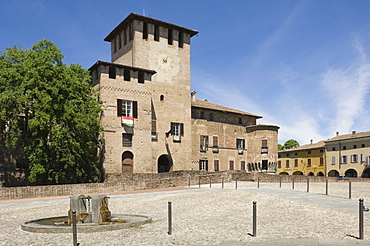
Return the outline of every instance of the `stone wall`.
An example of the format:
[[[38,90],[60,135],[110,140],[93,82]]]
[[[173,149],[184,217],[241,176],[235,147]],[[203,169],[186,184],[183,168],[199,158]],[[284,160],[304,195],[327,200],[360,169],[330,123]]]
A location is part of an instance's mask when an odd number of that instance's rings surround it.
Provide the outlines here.
[[[77,184],[55,185],[34,186],[12,187],[0,187],[0,200],[46,197],[65,196],[70,196],[74,194],[83,194],[87,195],[98,194],[110,194],[118,192],[151,189],[157,189],[162,188],[187,186],[192,185],[204,184],[215,183],[221,183],[223,177],[225,182],[229,182],[235,180],[257,182],[259,177],[260,182],[280,182],[287,183],[292,182],[293,178],[295,183],[303,182],[307,182],[307,176],[296,176],[280,175],[264,173],[250,173],[243,171],[230,171],[216,172],[194,171],[174,171],[176,172],[150,174],[146,173],[128,174],[108,174],[104,183],[91,183]],[[311,176],[309,182],[324,182],[328,179],[331,182],[348,182],[348,180],[355,182],[370,182],[370,179],[362,178],[350,178],[347,180],[340,180],[336,177],[323,177]]]

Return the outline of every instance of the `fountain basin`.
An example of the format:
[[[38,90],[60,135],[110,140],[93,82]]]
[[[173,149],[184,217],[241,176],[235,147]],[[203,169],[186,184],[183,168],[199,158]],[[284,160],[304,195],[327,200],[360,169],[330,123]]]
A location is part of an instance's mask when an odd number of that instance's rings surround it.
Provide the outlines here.
[[[112,222],[96,223],[77,223],[77,233],[101,232],[105,231],[118,230],[125,229],[142,225],[147,223],[151,221],[151,217],[141,215],[125,214],[112,214]],[[21,226],[22,230],[39,233],[72,233],[72,225],[69,225],[63,221],[68,221],[68,216],[60,216],[58,217],[53,217],[45,218],[24,222]]]

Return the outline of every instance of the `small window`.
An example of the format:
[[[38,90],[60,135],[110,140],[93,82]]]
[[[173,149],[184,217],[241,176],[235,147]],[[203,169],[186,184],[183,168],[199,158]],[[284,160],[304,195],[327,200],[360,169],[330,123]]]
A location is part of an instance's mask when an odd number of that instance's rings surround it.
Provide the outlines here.
[[[268,154],[268,144],[267,139],[263,139],[262,141],[261,154]]]
[[[347,162],[347,156],[341,156],[341,164],[346,164]]]
[[[240,125],[242,125],[242,118],[239,118],[238,123]]]
[[[357,145],[353,145],[353,149],[356,149],[357,147]]]
[[[364,148],[365,146],[365,144],[362,144],[361,147]]]
[[[307,166],[310,167],[311,167],[311,159],[306,160],[308,161]]]
[[[119,33],[118,38],[119,49],[123,48],[122,47],[122,42],[121,33]]]
[[[308,154],[311,154],[311,151],[308,151]]]
[[[341,149],[346,150],[346,146],[342,146],[344,147]]]
[[[208,161],[206,160],[200,160],[199,163],[199,170],[207,171],[208,169]]]
[[[298,167],[298,159],[294,159],[294,167]]]
[[[236,139],[236,147],[238,151],[238,154],[243,154],[243,152],[245,148],[245,139]]]
[[[148,37],[148,25],[145,21],[143,24],[143,39],[147,39]]]
[[[204,119],[204,112],[202,111],[200,111],[200,119]]]
[[[320,157],[320,166],[324,165],[324,158],[322,157]]]
[[[352,155],[351,156],[351,163],[355,163],[358,162],[358,155],[356,154]]]
[[[200,152],[206,152],[208,147],[208,136],[204,135],[200,135]]]
[[[286,157],[289,157],[290,154],[288,153],[287,152]]]
[[[245,161],[241,161],[241,170],[245,170]]]
[[[289,160],[286,160],[286,168],[289,168]]]
[[[229,162],[229,170],[234,170],[234,162],[235,161],[231,160]]]
[[[334,147],[333,146],[332,151],[335,151],[337,149]]]
[[[209,120],[212,121],[213,121],[213,113],[210,113],[209,116]]]
[[[122,136],[122,146],[125,147],[132,147],[132,134],[127,133],[123,133]]]
[[[116,68],[114,67],[109,67],[109,78],[114,79],[116,79]]]
[[[214,171],[219,171],[219,160],[214,160]]]
[[[154,39],[155,41],[159,41],[159,26],[156,25],[154,29]]]
[[[281,168],[281,159],[280,161],[279,159],[277,168]]]
[[[171,45],[173,44],[173,30],[172,29],[168,29],[168,44]]]
[[[164,101],[164,95],[160,95],[160,101]]]
[[[126,69],[124,69],[124,81],[130,81],[131,77],[130,74],[130,70]]]
[[[138,74],[138,83],[144,83],[144,72],[143,71],[139,71]]]
[[[334,165],[335,163],[335,157],[332,157],[332,163],[330,164]]]
[[[359,161],[364,162],[365,160],[365,155],[363,154],[360,155],[361,160]]]
[[[179,36],[178,47],[183,48],[183,47],[184,39],[183,41],[184,37],[182,36],[184,36],[183,32],[179,32]]]
[[[177,123],[171,122],[171,133],[173,136],[173,141],[176,142],[181,142],[181,136],[184,136],[184,127],[183,123]]]

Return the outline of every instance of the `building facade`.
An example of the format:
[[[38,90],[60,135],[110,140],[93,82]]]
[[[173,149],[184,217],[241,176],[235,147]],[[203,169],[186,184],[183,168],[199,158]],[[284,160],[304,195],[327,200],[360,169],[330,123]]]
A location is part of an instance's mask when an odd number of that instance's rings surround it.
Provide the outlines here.
[[[279,151],[279,157],[278,161],[277,172],[282,175],[296,175],[319,176],[325,176],[326,172],[325,167],[325,145],[324,140],[316,143],[312,143],[294,148],[292,148],[287,150]]]
[[[234,169],[256,171],[266,170],[273,171],[276,167],[278,126],[257,125],[256,121],[260,116],[195,99],[195,93],[190,93],[190,41],[197,31],[162,21],[132,13],[107,35],[104,41],[111,42],[111,62],[97,61],[90,69],[92,76],[92,85],[98,93],[103,108],[101,123],[104,129],[104,147],[101,154],[106,173],[153,173],[180,170],[208,170],[213,171]]]
[[[337,132],[337,136],[325,141],[326,147],[326,151],[327,159],[326,157],[327,175],[330,176],[335,176],[358,177],[370,178],[370,132],[363,132],[357,133],[354,131],[350,134],[339,135]]]

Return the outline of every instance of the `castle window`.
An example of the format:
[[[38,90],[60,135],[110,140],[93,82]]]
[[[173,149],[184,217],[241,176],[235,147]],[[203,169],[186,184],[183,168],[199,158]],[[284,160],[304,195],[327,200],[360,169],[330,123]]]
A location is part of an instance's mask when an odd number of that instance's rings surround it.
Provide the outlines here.
[[[145,21],[143,24],[143,39],[147,39],[148,37],[148,25]]]
[[[219,151],[218,140],[218,136],[213,136],[213,145],[212,149],[213,153],[218,153]]]
[[[268,152],[267,139],[263,139],[262,141],[261,154],[268,154]]]
[[[243,151],[245,147],[245,139],[236,139],[236,146],[238,150],[238,154],[243,154]]]
[[[199,170],[202,170],[207,171],[208,169],[208,160],[200,160],[199,163]]]
[[[365,146],[365,144],[362,144],[361,147],[364,148]]]
[[[184,130],[183,123],[177,123],[171,122],[171,130],[173,137],[173,141],[176,142],[181,142],[181,136],[185,135],[184,134]]]
[[[132,137],[133,135],[129,133],[123,133],[122,136],[122,146],[125,147],[132,147]]]
[[[154,120],[152,120],[152,126],[151,135],[152,141],[157,141],[157,136],[156,121]]]
[[[132,101],[117,99],[117,116],[120,117],[122,116],[131,117],[137,118],[137,101]]]
[[[352,155],[351,156],[351,162],[354,163],[358,162],[358,155],[356,154]]]
[[[172,33],[173,35],[173,30],[172,29],[168,29],[168,44],[171,45],[173,44],[173,38]]]
[[[184,40],[183,33],[184,32],[179,32],[179,34],[178,47],[182,48],[183,46],[184,41],[183,38]]]
[[[129,26],[129,39],[130,41],[133,40],[133,24],[132,22]]]
[[[208,147],[208,136],[204,135],[200,135],[200,152],[206,152]]]
[[[130,70],[126,69],[124,69],[124,81],[130,81],[131,76],[130,75]]]
[[[241,161],[241,170],[245,170],[245,161]]]
[[[109,78],[114,79],[116,79],[116,68],[114,67],[109,67]]]
[[[209,120],[212,121],[213,121],[213,113],[210,113],[209,116]]]
[[[219,171],[219,160],[214,160],[214,171]]]
[[[307,167],[311,167],[311,159],[306,160],[308,161]]]
[[[242,118],[239,118],[238,124],[241,125],[242,125]]]
[[[234,162],[235,161],[231,160],[229,162],[229,170],[234,170]]]
[[[347,162],[347,156],[341,156],[341,164],[346,164]]]
[[[294,159],[294,167],[298,167],[298,159]]]
[[[124,36],[124,45],[128,44],[127,43],[127,32],[126,27],[123,32]]]
[[[353,145],[353,149],[356,149],[357,147],[357,145]]]
[[[119,33],[118,38],[119,49],[123,48],[122,47],[122,42],[121,33]]]
[[[286,160],[286,168],[289,168],[289,160]]]
[[[154,29],[154,39],[155,41],[159,41],[159,26],[156,25]]]
[[[138,73],[138,83],[144,83],[144,72],[140,71]]]
[[[334,147],[333,146],[332,151],[335,151],[337,149]]]
[[[164,95],[160,95],[160,101],[163,101],[164,99]]]

